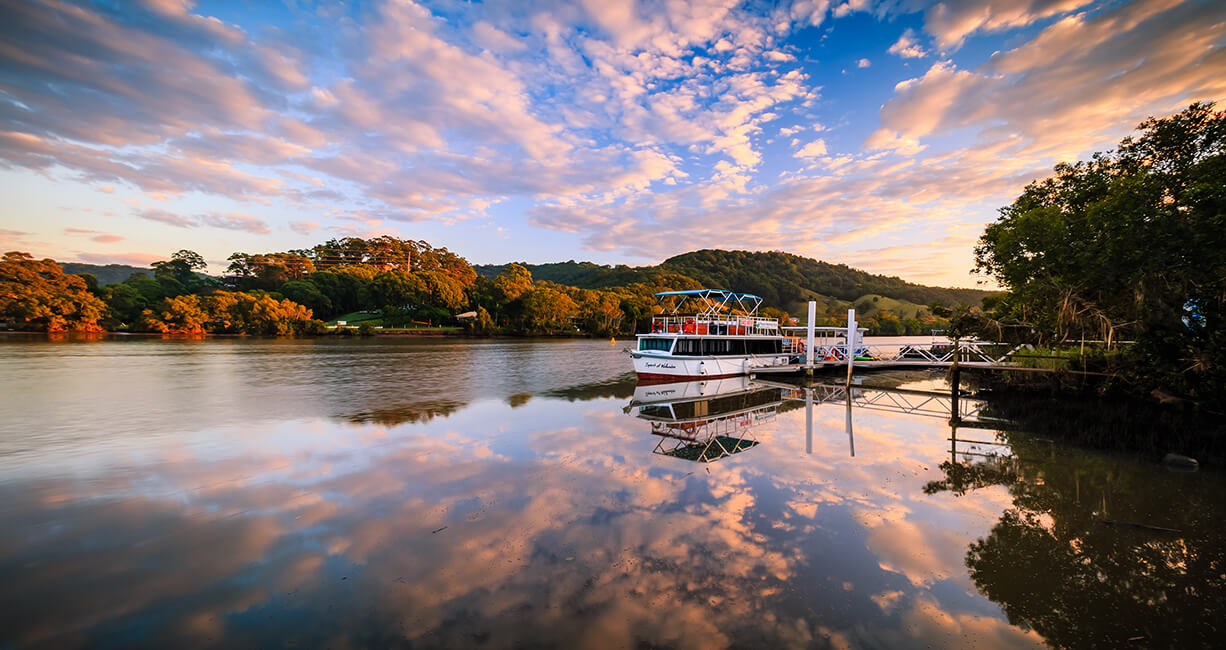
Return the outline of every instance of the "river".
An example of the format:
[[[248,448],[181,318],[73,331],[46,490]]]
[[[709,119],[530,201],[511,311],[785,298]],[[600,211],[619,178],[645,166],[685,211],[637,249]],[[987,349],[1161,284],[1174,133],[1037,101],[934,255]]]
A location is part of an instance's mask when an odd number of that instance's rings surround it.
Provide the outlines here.
[[[624,343],[604,340],[222,339],[188,341],[114,337],[85,343],[8,335],[0,346],[0,648],[259,647],[864,647],[1204,647],[1215,644],[1226,601],[1226,482],[1215,472],[1175,473],[1146,458],[1082,450],[1011,427],[990,428],[992,404],[962,400],[975,427],[951,428],[939,399],[917,393],[942,389],[940,374],[867,376],[851,398],[834,387],[811,393],[746,382],[637,391]]]

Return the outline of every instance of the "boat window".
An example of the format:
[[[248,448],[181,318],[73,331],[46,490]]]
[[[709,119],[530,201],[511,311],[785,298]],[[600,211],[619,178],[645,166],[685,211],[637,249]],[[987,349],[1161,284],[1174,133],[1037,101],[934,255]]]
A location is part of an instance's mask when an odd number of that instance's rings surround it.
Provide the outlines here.
[[[662,338],[640,338],[640,350],[656,350],[667,351],[671,348],[672,339]]]
[[[737,339],[707,339],[702,342],[705,355],[719,356],[740,355],[745,353],[745,341]]]
[[[777,354],[781,352],[781,339],[752,339],[747,342],[750,354]]]
[[[681,356],[698,356],[702,354],[701,341],[696,339],[678,339],[673,354]]]

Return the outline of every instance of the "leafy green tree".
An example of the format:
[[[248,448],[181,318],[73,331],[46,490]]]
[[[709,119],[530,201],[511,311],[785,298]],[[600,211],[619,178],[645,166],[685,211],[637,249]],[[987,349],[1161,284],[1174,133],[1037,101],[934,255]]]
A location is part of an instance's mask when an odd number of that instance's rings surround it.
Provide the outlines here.
[[[578,313],[578,305],[566,294],[550,287],[542,286],[533,289],[522,295],[523,305],[523,320],[526,330],[536,332],[550,332],[560,330],[568,331],[573,329],[570,319]]]
[[[510,264],[504,271],[494,278],[493,283],[497,299],[504,304],[513,302],[532,289],[533,283],[532,275],[526,268],[518,264]]]
[[[1213,111],[1213,104],[1194,104],[1179,114],[1143,122],[1136,137],[1126,138],[1115,151],[1095,154],[1090,161],[1057,165],[1054,176],[1031,184],[986,230],[976,249],[977,271],[992,277],[1009,291],[994,304],[996,319],[1033,330],[1039,338],[1066,339],[1071,338],[1136,339],[1136,357],[1143,365],[1145,375],[1177,390],[1215,402],[1226,395],[1226,224],[1226,113]]]
[[[68,330],[97,331],[101,329],[98,323],[106,308],[105,304],[88,290],[86,283],[80,276],[64,274],[60,266],[50,259],[36,260],[27,252],[7,252],[0,261],[0,315],[15,322],[18,327],[27,327],[52,332]]]
[[[386,305],[405,308],[412,308],[420,306],[427,291],[426,283],[414,274],[399,270],[381,271],[373,278],[368,288],[375,304],[381,306]]]
[[[94,295],[100,295],[100,288],[97,277],[90,273],[75,274],[85,282],[87,290]]]
[[[320,274],[314,274],[306,279],[288,281],[280,287],[279,291],[285,298],[309,308],[316,314],[324,315],[333,313],[331,300],[320,288],[314,280],[315,276]]]
[[[155,262],[151,265],[154,270],[155,278],[160,281],[167,280],[172,280],[182,287],[184,291],[191,291],[200,287],[202,282],[195,272],[207,268],[207,264],[199,253],[184,249],[173,254],[170,260]]]
[[[109,326],[132,324],[138,324],[144,311],[151,303],[131,284],[122,283],[109,285],[103,287],[101,296],[107,306],[108,311],[107,315]]]
[[[302,279],[315,270],[314,262],[305,254],[292,252],[284,253],[250,254],[238,252],[233,254],[228,258],[231,263],[226,271],[236,279],[238,287],[245,289],[257,289],[273,290],[290,281]]]

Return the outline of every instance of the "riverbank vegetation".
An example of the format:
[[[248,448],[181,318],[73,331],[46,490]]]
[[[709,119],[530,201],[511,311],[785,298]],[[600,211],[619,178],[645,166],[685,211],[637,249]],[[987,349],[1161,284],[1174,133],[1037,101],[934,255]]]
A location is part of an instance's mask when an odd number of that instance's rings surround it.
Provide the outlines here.
[[[688,259],[701,279],[659,268],[602,267],[580,264],[588,278],[556,271],[576,265],[565,262],[545,274],[573,283],[603,286],[577,286],[534,276],[526,265],[510,264],[479,272],[462,257],[426,242],[387,237],[334,239],[308,249],[268,253],[234,253],[224,277],[204,276],[205,261],[194,251],[182,250],[144,272],[137,270],[120,282],[102,283],[91,273],[68,274],[52,260],[36,260],[24,253],[11,253],[4,259],[4,296],[0,312],[10,328],[55,331],[74,330],[91,331],[114,330],[193,335],[210,333],[283,335],[333,332],[326,321],[343,322],[339,332],[362,326],[363,332],[464,333],[471,335],[626,335],[646,330],[655,308],[654,292],[717,286],[736,286],[741,281],[793,302],[807,296],[820,300],[819,325],[845,324],[847,305],[856,306],[861,322],[875,334],[919,334],[946,327],[949,322],[922,305],[882,294],[860,294],[867,289],[887,291],[905,284],[914,299],[957,299],[960,290],[927,288],[794,256],[738,251],[704,251],[672,260]],[[845,270],[861,284],[851,286],[845,278],[830,285],[838,295],[858,295],[852,303],[801,288],[796,269],[815,265]],[[776,287],[763,284],[767,275],[749,272],[755,262],[770,270],[786,262],[793,271],[781,274]],[[728,263],[728,275],[715,276],[702,270],[714,260]],[[769,305],[761,313],[795,325],[785,310]],[[107,278],[115,279],[122,268],[104,267]],[[83,272],[90,266],[73,264]]]
[[[1153,390],[1220,411],[1226,404],[1226,147],[1226,113],[1213,110],[1213,104],[1194,104],[1178,114],[1141,123],[1135,136],[1125,138],[1115,150],[1094,155],[1089,161],[1056,165],[1053,176],[1030,184],[985,232],[976,248],[977,271],[997,281],[1007,291],[986,301],[984,312],[961,310],[954,327],[989,337],[1059,346],[1091,338],[1110,351],[1126,340],[1118,373],[1133,389]]]

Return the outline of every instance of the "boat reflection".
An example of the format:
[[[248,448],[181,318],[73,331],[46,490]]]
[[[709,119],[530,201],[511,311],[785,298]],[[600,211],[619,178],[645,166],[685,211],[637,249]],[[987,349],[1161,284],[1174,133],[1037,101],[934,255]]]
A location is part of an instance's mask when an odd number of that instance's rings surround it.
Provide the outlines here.
[[[784,400],[783,389],[754,382],[746,376],[714,380],[638,386],[628,410],[637,410],[635,416],[651,423],[651,434],[659,438],[652,453],[706,463],[722,459],[755,447],[760,443],[753,437],[753,427],[774,421]]]

